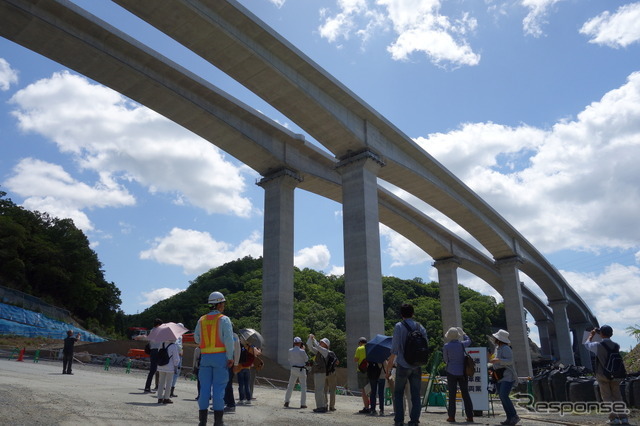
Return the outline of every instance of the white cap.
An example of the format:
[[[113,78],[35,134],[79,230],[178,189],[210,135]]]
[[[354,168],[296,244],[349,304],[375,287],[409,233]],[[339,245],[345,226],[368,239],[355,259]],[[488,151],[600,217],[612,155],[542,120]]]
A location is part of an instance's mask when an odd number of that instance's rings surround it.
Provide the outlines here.
[[[295,343],[302,343],[302,339],[301,338],[296,336],[293,341]]]
[[[319,341],[325,343],[327,347],[330,347],[330,340],[328,338],[324,338]]]

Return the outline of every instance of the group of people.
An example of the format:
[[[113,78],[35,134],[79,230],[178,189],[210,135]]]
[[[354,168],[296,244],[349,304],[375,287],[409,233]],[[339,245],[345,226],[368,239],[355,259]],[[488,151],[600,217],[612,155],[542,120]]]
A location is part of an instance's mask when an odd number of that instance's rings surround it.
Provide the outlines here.
[[[235,410],[235,400],[231,386],[233,376],[237,373],[241,403],[250,404],[252,392],[250,369],[261,350],[238,338],[230,318],[224,315],[226,298],[219,292],[212,292],[207,300],[211,311],[199,318],[194,334],[194,339],[197,345],[194,366],[198,379],[199,426],[207,424],[209,400],[213,402],[214,426],[223,426],[223,412]],[[362,392],[363,408],[359,413],[375,415],[378,403],[380,415],[384,415],[384,390],[387,379],[392,389],[395,426],[404,426],[405,396],[408,387],[409,426],[419,424],[421,408],[420,393],[422,377],[422,367],[406,359],[405,344],[410,334],[417,334],[427,339],[425,327],[413,319],[415,309],[409,304],[403,304],[400,309],[401,320],[394,327],[389,358],[381,363],[358,370],[358,386]],[[306,408],[307,366],[314,378],[316,413],[335,411],[336,375],[337,357],[330,348],[331,343],[326,337],[319,340],[310,333],[305,344],[314,358],[311,362],[301,337],[295,337],[289,350],[290,376],[283,407],[289,407],[294,386],[300,384],[300,408]],[[474,410],[468,387],[468,377],[465,371],[466,348],[471,345],[471,340],[460,327],[451,327],[445,334],[446,343],[443,348],[443,359],[446,365],[449,400],[447,422],[455,422],[457,389],[461,393],[467,422],[473,422]],[[509,395],[518,378],[515,368],[508,332],[502,329],[492,335],[496,352],[489,357],[490,368],[497,374],[497,391],[507,418],[501,425],[515,425],[520,421]],[[175,381],[182,358],[181,344],[177,342],[151,342],[151,368],[145,386],[145,392],[149,392],[155,366],[159,373],[158,388],[158,402],[169,403],[175,387]],[[619,350],[619,346],[610,340],[613,330],[607,325],[590,333],[585,346],[596,355],[596,377],[604,401],[621,401],[620,379],[607,377],[603,368],[611,351]],[[361,337],[353,360],[359,367],[367,357],[365,347],[368,339]],[[157,367],[157,358],[159,349],[166,344],[172,363]],[[612,424],[629,424],[626,414],[613,412],[610,417]],[[599,342],[591,341],[597,333],[603,339]],[[163,322],[156,320],[156,327]],[[368,385],[370,392],[365,392]]]

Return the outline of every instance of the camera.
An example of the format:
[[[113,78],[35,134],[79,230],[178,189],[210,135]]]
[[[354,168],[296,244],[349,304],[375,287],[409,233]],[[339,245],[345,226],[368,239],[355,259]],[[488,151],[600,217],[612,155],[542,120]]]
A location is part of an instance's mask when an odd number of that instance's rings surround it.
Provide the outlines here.
[[[601,329],[597,327],[595,328],[594,329],[595,333],[599,334],[601,330],[599,330]]]

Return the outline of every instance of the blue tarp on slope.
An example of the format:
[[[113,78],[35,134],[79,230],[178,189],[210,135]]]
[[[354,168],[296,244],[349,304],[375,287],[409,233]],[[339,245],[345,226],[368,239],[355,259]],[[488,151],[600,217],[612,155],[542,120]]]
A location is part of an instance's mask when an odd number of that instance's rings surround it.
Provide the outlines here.
[[[107,340],[92,333],[90,333],[71,324],[69,324],[49,318],[40,313],[30,311],[14,306],[0,303],[0,334],[10,334],[31,337],[44,337],[56,339],[63,339],[67,337],[67,331],[72,330],[74,335],[79,332],[81,341],[90,342],[101,342]]]

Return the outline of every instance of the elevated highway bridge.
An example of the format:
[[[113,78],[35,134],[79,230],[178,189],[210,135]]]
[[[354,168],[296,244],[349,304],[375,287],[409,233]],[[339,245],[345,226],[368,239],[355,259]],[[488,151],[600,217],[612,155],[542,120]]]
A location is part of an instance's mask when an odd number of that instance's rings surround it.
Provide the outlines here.
[[[99,82],[148,107],[206,139],[263,175],[260,185],[265,189],[263,316],[262,332],[271,343],[269,355],[285,364],[292,333],[293,299],[293,194],[296,187],[342,203],[344,212],[345,276],[348,351],[352,351],[359,336],[383,332],[379,223],[383,223],[409,239],[431,256],[438,271],[442,304],[455,308],[443,310],[443,327],[462,325],[457,290],[457,268],[462,268],[485,280],[503,296],[519,375],[532,374],[523,309],[532,313],[540,330],[543,351],[568,364],[575,363],[570,333],[573,329],[575,343],[586,326],[598,324],[589,308],[552,265],[532,245],[482,199],[410,139],[312,61],[236,2],[217,0],[197,1],[115,0],[120,4],[230,75],[286,115],[330,151],[331,155],[286,129],[201,78],[67,1],[0,0],[0,35]],[[463,227],[491,254],[491,258],[379,184],[379,180],[387,181],[431,205]],[[522,284],[517,272],[522,271],[544,291],[546,302]],[[589,355],[581,352],[583,363]]]

